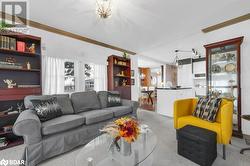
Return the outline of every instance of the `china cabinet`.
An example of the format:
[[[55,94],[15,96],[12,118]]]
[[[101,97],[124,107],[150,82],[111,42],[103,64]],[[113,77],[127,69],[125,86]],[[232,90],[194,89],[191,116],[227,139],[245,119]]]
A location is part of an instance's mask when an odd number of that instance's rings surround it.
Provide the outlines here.
[[[240,66],[240,50],[241,44],[243,40],[243,37],[239,37],[232,39],[223,41],[206,45],[204,46],[206,49],[206,55],[207,89],[207,94],[211,96],[216,96],[220,97],[225,98],[232,101],[234,105],[233,118],[233,135],[235,136],[242,137],[241,122],[241,80],[240,75],[241,71]]]

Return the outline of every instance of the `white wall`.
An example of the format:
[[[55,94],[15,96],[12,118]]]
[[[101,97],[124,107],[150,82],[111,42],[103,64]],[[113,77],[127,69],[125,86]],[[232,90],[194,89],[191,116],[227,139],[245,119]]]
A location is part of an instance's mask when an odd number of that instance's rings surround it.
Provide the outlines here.
[[[139,76],[138,61],[138,55],[133,55],[135,56],[131,56],[131,70],[134,70],[134,77],[131,78],[134,79],[135,79],[135,84],[131,86],[131,99],[135,101],[138,101],[139,97],[140,90],[139,87]]]

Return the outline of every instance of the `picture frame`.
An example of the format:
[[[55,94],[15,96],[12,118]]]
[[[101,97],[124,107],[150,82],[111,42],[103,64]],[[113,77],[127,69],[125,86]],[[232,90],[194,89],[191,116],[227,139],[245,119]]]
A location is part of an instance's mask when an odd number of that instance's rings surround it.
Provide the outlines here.
[[[131,70],[131,77],[134,77],[134,70]]]

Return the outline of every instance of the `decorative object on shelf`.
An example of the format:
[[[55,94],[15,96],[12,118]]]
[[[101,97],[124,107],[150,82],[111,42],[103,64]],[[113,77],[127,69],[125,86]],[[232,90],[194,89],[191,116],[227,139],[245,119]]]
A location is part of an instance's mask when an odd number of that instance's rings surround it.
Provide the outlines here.
[[[31,70],[31,65],[29,61],[26,63],[26,66],[27,70]]]
[[[235,61],[236,59],[236,58],[235,54],[231,53],[227,53],[226,55],[227,57],[227,61]]]
[[[215,98],[219,98],[222,93],[222,91],[220,90],[214,90],[210,92],[210,96]]]
[[[31,53],[35,53],[33,54],[37,53],[35,51],[35,44],[33,44],[35,43],[31,44],[31,46],[27,48],[27,51]]]
[[[4,147],[7,146],[8,143],[7,142],[6,137],[0,137],[0,147]]]
[[[115,87],[118,87],[119,86],[119,82],[117,81],[115,81]]]
[[[123,52],[123,58],[128,59],[130,58],[128,54],[125,52]]]
[[[18,85],[16,83],[12,83],[15,81],[8,79],[2,80],[5,81],[3,82],[7,84],[8,88],[14,88],[14,86]]]
[[[127,80],[123,79],[122,82],[122,86],[126,86],[127,84]]]
[[[102,132],[109,134],[113,139],[115,141],[111,142],[117,146],[117,141],[121,140],[120,141],[120,148],[117,148],[121,151],[119,152],[125,156],[129,156],[131,153],[131,143],[137,140],[138,137],[140,133],[140,130],[138,121],[132,118],[127,117],[123,117],[123,118],[118,119],[111,123],[110,123],[104,127],[101,131]]]
[[[7,57],[6,56],[5,61],[8,63],[16,63],[16,59],[13,57],[9,57],[11,56]]]
[[[236,65],[234,63],[230,63],[226,65],[225,66],[225,71],[230,73],[235,72],[236,72]]]
[[[211,66],[211,69],[212,73],[220,73],[221,71],[221,67],[218,65],[215,64]]]
[[[22,111],[23,107],[23,102],[19,103],[17,103],[18,114],[19,112],[20,114],[23,110]]]
[[[135,85],[135,79],[131,79],[131,85]]]
[[[114,59],[114,64],[117,64],[117,59]]]
[[[113,0],[96,0],[97,10],[96,8],[97,14],[98,14],[100,18],[104,19],[108,18],[111,14],[111,1]]]
[[[17,41],[17,51],[21,52],[25,52],[25,47],[26,49],[25,45],[25,42],[19,41]]]
[[[12,125],[6,125],[8,126],[4,126],[3,129],[4,132],[11,132],[13,127]]]

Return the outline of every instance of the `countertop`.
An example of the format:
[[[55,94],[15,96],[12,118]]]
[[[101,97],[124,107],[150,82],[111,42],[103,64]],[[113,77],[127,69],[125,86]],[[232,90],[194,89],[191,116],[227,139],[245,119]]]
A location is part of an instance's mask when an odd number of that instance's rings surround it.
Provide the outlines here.
[[[191,87],[181,87],[179,88],[157,88],[155,89],[162,90],[179,90],[192,89]]]

